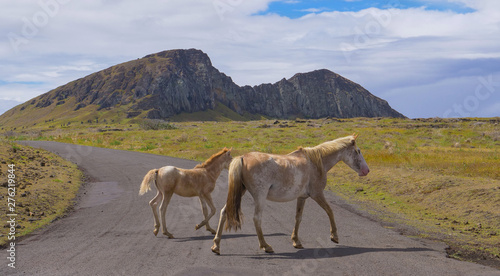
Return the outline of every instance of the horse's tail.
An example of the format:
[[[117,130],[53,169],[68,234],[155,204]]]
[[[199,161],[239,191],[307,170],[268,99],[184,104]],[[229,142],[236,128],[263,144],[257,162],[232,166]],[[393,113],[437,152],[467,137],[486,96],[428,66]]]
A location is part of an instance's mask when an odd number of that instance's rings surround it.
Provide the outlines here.
[[[151,190],[151,183],[156,180],[158,172],[158,169],[152,169],[154,170],[150,170],[144,177],[140,187],[139,195],[142,195]]]
[[[243,215],[241,211],[241,199],[244,192],[245,188],[242,177],[243,156],[239,156],[241,157],[234,158],[230,164],[229,169],[229,174],[228,195],[226,205],[226,214],[227,218],[226,222],[225,229],[230,231],[234,227],[236,232],[241,227]]]

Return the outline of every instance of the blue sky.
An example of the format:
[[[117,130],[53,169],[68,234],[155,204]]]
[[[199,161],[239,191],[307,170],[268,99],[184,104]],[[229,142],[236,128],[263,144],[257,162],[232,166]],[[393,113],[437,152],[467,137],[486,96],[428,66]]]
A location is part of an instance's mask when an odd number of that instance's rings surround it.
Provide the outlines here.
[[[0,86],[10,85],[15,84],[32,85],[40,85],[44,83],[41,81],[23,81],[13,82],[9,82],[2,80],[0,80]]]
[[[451,11],[457,13],[469,13],[475,10],[461,3],[446,1],[421,1],[417,0],[409,1],[399,1],[395,0],[383,1],[351,0],[352,1],[340,0],[315,0],[309,1],[289,0],[271,2],[267,10],[257,13],[261,15],[273,13],[292,18],[298,18],[313,12],[317,13],[324,12],[331,12],[335,11],[344,12],[358,12],[358,11],[370,8],[386,9],[391,8],[401,9],[416,8],[423,8],[427,10],[444,11]]]
[[[263,83],[273,83],[296,74],[321,69],[328,69],[361,85],[376,96],[388,101],[393,108],[411,118],[424,117],[492,117],[500,115],[500,0],[389,0],[381,1],[349,0],[342,1],[256,0],[171,0],[167,1],[147,0],[90,0],[86,1],[46,0],[42,1],[16,0],[3,3],[0,21],[0,112],[77,79],[114,65],[165,50],[196,48],[208,54],[214,66],[230,77],[239,85],[257,85]]]

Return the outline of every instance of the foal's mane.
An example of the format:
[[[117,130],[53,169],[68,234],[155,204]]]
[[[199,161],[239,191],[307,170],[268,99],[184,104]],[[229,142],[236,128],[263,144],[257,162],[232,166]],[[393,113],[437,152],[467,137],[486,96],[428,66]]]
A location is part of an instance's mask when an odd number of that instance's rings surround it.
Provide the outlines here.
[[[215,158],[216,159],[223,154],[229,151],[231,149],[225,148],[220,151],[219,152],[214,154],[204,162],[201,164],[196,165],[195,168],[205,168],[214,162]]]
[[[352,135],[330,141],[325,142],[314,147],[307,147],[305,148],[299,147],[299,150],[302,150],[311,161],[312,163],[316,165],[321,176],[323,175],[324,171],[322,159],[323,156],[329,155],[348,147],[348,146],[352,144],[353,138],[356,138]]]

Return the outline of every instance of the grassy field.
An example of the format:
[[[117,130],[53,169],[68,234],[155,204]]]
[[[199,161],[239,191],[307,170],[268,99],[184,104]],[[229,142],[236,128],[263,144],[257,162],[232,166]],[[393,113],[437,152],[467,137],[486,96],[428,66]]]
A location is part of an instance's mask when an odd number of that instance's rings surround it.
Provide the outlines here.
[[[293,151],[299,146],[312,146],[354,133],[359,133],[358,142],[371,171],[367,177],[361,178],[342,163],[330,170],[328,189],[349,201],[357,204],[387,222],[404,223],[418,230],[418,235],[443,240],[450,245],[450,256],[458,258],[500,262],[500,135],[499,118],[479,119],[417,119],[358,118],[353,119],[335,119],[280,121],[268,120],[240,122],[193,122],[142,124],[83,123],[52,127],[38,125],[37,128],[9,131],[10,139],[37,139],[152,153],[202,161],[223,147],[233,147],[233,156],[255,151],[284,154]]]
[[[0,211],[5,218],[0,236],[0,248],[11,242],[16,242],[13,237],[17,239],[65,215],[67,211],[73,207],[73,201],[79,189],[82,175],[75,165],[50,152],[16,144],[0,138],[0,197],[2,204],[0,204]],[[9,221],[13,216],[16,225],[10,225]],[[8,218],[7,214],[16,214]],[[15,227],[15,234],[10,228]]]

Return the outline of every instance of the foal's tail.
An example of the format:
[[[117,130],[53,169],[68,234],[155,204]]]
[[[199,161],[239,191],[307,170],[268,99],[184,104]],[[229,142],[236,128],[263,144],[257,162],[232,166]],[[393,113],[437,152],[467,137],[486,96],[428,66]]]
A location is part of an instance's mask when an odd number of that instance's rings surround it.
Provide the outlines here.
[[[242,220],[243,215],[241,211],[241,200],[242,196],[245,191],[245,187],[243,182],[242,175],[243,157],[241,156],[233,159],[229,167],[229,174],[228,195],[226,205],[226,214],[227,218],[226,222],[225,229],[230,231],[234,227],[236,231],[241,228]]]
[[[153,169],[148,172],[143,179],[143,180],[140,187],[139,195],[142,195],[151,190],[151,183],[156,180],[158,172],[158,169]]]

